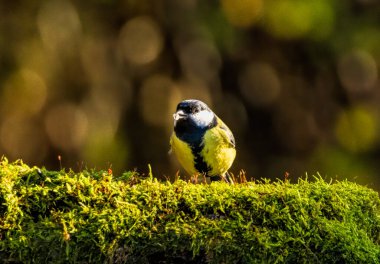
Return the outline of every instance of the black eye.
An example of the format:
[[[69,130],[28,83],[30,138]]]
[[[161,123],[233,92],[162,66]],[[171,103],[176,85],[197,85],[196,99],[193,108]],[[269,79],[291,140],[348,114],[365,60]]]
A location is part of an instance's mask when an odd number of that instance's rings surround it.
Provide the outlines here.
[[[201,110],[197,107],[193,107],[192,110],[192,112],[193,114],[198,112]]]
[[[191,107],[187,107],[184,109],[187,114],[189,114],[193,112]]]
[[[187,114],[195,114],[201,111],[206,109],[203,105],[199,104],[192,103],[186,102],[181,102],[177,107],[177,111],[180,110]]]

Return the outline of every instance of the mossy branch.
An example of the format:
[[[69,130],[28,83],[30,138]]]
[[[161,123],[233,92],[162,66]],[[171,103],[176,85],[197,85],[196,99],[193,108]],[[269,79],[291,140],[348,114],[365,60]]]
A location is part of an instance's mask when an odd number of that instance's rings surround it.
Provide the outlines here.
[[[128,172],[116,177],[109,171],[56,172],[31,168],[19,162],[9,163],[4,159],[0,165],[0,259],[5,263],[25,262],[46,263],[177,263],[283,263],[380,263],[380,202],[378,193],[368,188],[346,181],[330,183],[318,178],[313,181],[301,180],[296,184],[265,181],[231,185],[223,183],[193,184],[178,180],[174,182],[161,182],[151,177],[143,179],[134,172]]]

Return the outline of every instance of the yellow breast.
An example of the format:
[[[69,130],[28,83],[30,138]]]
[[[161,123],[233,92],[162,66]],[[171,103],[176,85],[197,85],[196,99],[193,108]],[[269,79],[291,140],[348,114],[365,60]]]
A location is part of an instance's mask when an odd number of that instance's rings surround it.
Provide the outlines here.
[[[177,158],[177,159],[181,165],[186,171],[188,173],[191,175],[195,174],[197,172],[194,166],[194,157],[192,153],[192,151],[188,144],[184,142],[177,137],[173,131],[170,141],[171,149]]]
[[[231,167],[236,155],[236,151],[234,146],[231,142],[229,137],[226,131],[217,126],[208,130],[207,130],[203,137],[202,144],[203,147],[200,153],[201,156],[211,170],[207,174],[207,176],[223,175]],[[185,142],[179,139],[173,131],[170,141],[171,147],[179,162],[188,173],[192,175],[199,172],[196,170],[194,162],[194,155],[189,145]]]
[[[204,136],[203,143],[204,146],[202,152],[201,150],[201,155],[209,166],[210,166],[211,170],[208,174],[209,176],[222,175],[230,168],[234,160],[236,155],[236,151],[233,145],[231,145],[230,141],[224,130],[217,127],[214,127],[206,132]]]

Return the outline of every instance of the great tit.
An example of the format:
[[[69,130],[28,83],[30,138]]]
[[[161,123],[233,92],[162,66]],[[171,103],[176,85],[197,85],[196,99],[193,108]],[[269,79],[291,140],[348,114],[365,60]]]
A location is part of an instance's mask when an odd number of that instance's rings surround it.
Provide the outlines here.
[[[235,141],[233,134],[230,130],[223,122],[206,104],[199,100],[189,99],[179,103],[174,114],[174,130],[171,136],[170,141],[171,149],[184,169],[191,175],[200,174],[210,178],[211,181],[223,180],[229,183],[233,184],[232,178],[227,171],[231,166],[236,156]]]

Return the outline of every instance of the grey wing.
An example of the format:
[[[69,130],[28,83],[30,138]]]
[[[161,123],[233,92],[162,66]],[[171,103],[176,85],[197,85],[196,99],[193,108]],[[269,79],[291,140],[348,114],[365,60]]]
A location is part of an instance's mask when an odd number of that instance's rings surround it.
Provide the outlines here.
[[[220,124],[220,128],[224,130],[225,131],[227,136],[229,140],[229,143],[234,147],[236,146],[235,139],[230,129],[222,122]]]

